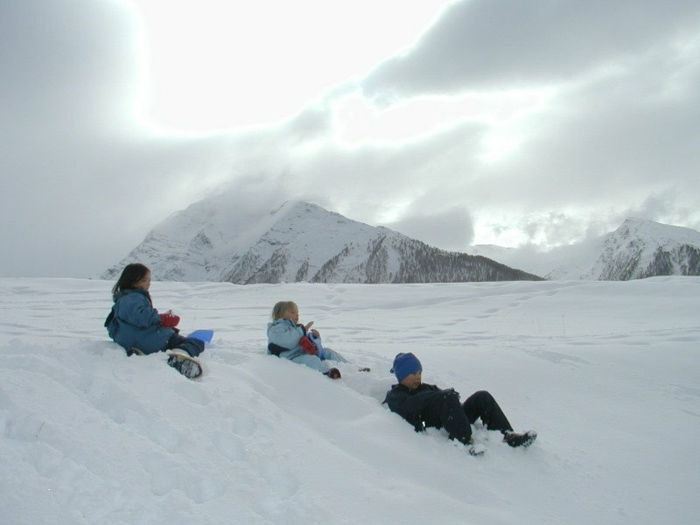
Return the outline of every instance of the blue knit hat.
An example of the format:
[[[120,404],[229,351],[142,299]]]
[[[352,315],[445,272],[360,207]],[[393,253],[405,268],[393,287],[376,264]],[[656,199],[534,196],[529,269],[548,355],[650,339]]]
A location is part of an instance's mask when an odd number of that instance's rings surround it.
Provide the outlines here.
[[[393,366],[390,372],[395,374],[399,382],[409,375],[423,370],[420,362],[414,354],[409,352],[410,353],[398,353],[394,359]]]

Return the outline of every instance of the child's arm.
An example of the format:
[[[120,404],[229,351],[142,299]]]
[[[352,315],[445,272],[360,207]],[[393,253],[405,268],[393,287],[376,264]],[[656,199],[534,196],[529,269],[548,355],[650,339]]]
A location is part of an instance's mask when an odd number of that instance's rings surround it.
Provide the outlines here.
[[[316,337],[320,337],[320,335],[319,331],[315,329],[311,329],[311,327],[314,323],[312,320],[304,325],[304,330],[305,334],[309,335],[309,332],[315,336]]]
[[[119,301],[117,316],[123,321],[135,326],[143,328],[160,324],[161,320],[156,309],[150,304],[146,298],[133,294]]]
[[[320,335],[319,335],[317,330],[312,330],[308,335],[309,339],[312,341],[315,346],[317,351],[316,354],[320,359],[324,359],[325,357]]]

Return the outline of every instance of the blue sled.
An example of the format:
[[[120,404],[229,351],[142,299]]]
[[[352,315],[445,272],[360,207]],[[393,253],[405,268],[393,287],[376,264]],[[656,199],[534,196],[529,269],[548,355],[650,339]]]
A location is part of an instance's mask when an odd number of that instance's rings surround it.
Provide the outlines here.
[[[205,343],[209,343],[212,339],[213,335],[213,330],[205,329],[197,330],[190,333],[187,337],[194,338],[199,340]]]

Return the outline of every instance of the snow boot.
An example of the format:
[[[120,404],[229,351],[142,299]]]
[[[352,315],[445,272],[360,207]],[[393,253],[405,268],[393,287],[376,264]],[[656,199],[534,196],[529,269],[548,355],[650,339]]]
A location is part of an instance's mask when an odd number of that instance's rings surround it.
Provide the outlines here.
[[[504,434],[504,440],[509,446],[514,447],[528,447],[534,442],[537,437],[537,433],[531,430],[523,433],[517,433],[513,431],[506,431]]]
[[[170,351],[167,364],[175,369],[184,376],[190,379],[194,379],[200,377],[203,372],[202,368],[199,362],[183,352],[184,353]]]
[[[323,374],[333,379],[340,379],[341,377],[340,371],[336,368],[332,368],[327,371]]]

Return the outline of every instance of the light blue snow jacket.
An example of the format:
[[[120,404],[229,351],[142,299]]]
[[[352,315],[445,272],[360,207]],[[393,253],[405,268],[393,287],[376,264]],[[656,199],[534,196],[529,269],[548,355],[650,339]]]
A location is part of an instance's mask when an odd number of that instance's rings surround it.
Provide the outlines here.
[[[115,294],[111,317],[105,325],[111,338],[125,349],[135,347],[147,354],[165,350],[167,344],[170,338],[176,333],[174,329],[162,326],[157,310],[153,308],[150,297],[147,291],[139,289],[127,289]]]
[[[347,361],[339,354],[329,349],[324,349],[319,338],[309,336],[317,348],[317,355],[306,354],[297,341],[305,334],[303,328],[289,319],[278,319],[267,324],[268,343],[272,343],[290,350],[281,352],[279,356],[290,360],[297,363],[302,364],[323,372],[327,371],[329,367],[324,361],[327,360],[333,360],[343,362]]]

